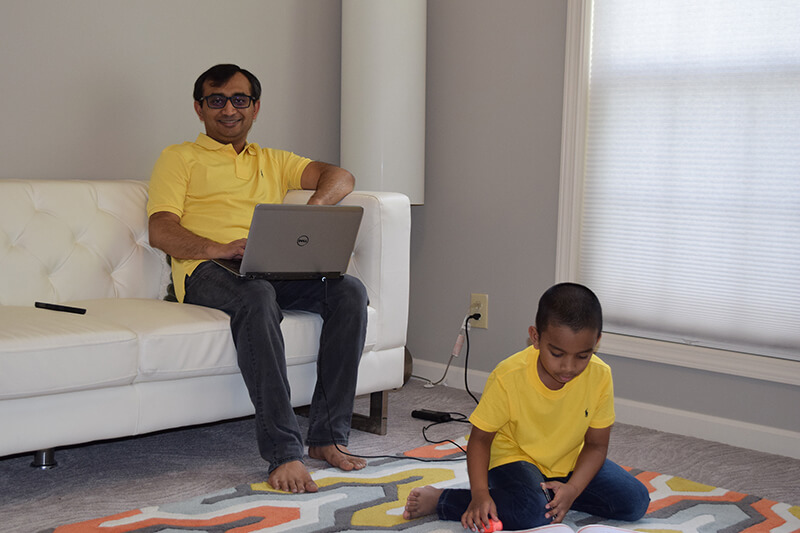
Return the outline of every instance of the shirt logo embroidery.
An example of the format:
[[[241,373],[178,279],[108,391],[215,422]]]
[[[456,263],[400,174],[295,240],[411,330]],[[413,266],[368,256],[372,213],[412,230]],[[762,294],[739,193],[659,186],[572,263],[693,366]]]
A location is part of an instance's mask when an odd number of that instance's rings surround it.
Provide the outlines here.
[[[585,416],[587,419],[589,415],[588,410],[587,408],[585,411]]]

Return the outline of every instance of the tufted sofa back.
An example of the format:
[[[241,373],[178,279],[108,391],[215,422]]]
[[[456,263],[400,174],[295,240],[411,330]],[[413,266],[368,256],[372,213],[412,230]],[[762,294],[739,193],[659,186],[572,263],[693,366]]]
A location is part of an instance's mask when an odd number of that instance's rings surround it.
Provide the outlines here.
[[[0,305],[32,305],[36,300],[58,303],[97,298],[159,298],[163,296],[169,279],[169,270],[163,253],[149,246],[148,239],[146,208],[148,183],[129,180],[88,181],[74,180],[0,180]]]

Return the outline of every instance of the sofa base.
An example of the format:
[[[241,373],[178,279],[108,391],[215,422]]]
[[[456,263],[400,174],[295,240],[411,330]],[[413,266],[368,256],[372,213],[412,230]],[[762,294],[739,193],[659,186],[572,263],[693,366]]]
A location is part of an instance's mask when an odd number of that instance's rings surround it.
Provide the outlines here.
[[[351,424],[351,428],[379,435],[385,435],[387,431],[388,415],[388,391],[379,391],[370,393],[369,405],[369,414],[353,413]],[[49,448],[34,452],[33,460],[30,465],[33,469],[48,470],[57,467],[58,463],[55,458],[55,448]],[[307,416],[309,410],[309,406],[303,406],[294,408],[296,413],[302,416]]]
[[[352,428],[379,435],[385,435],[387,431],[388,411],[388,391],[378,391],[370,394],[370,398],[369,415],[354,413],[351,423]]]

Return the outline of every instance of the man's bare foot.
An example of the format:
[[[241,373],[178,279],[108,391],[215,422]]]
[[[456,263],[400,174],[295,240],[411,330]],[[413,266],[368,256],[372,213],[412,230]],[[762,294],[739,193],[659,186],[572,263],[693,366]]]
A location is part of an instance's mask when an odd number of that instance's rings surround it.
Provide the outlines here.
[[[439,498],[443,489],[439,489],[429,485],[427,486],[414,488],[410,493],[407,500],[403,514],[404,519],[409,520],[435,513]]]
[[[318,492],[318,487],[311,477],[304,465],[301,461],[290,461],[279,466],[269,475],[268,482],[274,489],[286,492],[298,493],[313,492]]]
[[[360,470],[366,466],[366,462],[363,458],[351,456],[341,452],[340,449],[348,453],[350,452],[343,446],[332,445],[309,447],[308,455],[312,458],[327,461],[330,465],[345,471]]]

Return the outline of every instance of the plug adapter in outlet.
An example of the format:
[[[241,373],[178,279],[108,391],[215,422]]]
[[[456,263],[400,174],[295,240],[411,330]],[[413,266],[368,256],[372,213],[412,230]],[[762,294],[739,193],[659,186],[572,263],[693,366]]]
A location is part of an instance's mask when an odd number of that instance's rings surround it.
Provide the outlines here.
[[[488,329],[488,294],[483,294],[471,293],[470,302],[469,314],[480,313],[481,319],[469,321],[472,327]]]

